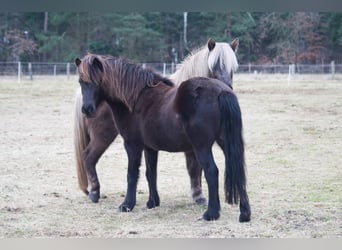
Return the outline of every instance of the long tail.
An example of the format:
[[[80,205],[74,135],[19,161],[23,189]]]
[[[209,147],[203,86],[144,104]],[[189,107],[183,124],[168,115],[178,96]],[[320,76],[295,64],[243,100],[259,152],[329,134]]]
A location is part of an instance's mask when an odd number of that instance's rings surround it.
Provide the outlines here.
[[[85,118],[81,111],[83,101],[82,100],[82,95],[80,87],[76,93],[75,99],[74,122],[74,142],[76,162],[77,175],[78,179],[78,183],[80,188],[84,193],[88,194],[87,188],[88,186],[87,176],[86,173],[82,158],[82,154],[84,150],[88,144],[90,139],[86,127]]]
[[[240,198],[244,198],[248,199],[248,197],[239,197],[246,194],[246,179],[245,168],[244,147],[244,143],[242,133],[242,123],[241,112],[237,97],[232,92],[222,92],[219,96],[219,103],[222,116],[222,123],[224,131],[224,152],[226,160],[225,173],[225,191],[226,201],[230,204],[237,204]]]

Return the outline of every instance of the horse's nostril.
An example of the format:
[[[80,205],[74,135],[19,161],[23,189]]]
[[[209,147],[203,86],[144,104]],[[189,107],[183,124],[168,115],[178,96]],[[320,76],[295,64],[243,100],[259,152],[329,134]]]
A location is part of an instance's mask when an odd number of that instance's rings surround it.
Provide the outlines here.
[[[95,112],[95,108],[91,105],[86,107],[84,105],[82,108],[82,113],[84,113],[84,114],[89,116],[90,115],[94,113]]]
[[[82,113],[86,114],[86,112],[87,112],[85,107],[83,105],[82,108]]]

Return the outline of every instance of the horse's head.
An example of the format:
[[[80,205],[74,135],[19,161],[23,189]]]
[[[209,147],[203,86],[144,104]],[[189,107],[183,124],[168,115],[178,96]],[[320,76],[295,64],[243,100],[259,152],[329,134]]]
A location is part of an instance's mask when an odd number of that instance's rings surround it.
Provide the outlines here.
[[[96,57],[91,57],[88,55],[82,59],[76,58],[75,63],[78,69],[79,75],[79,82],[81,87],[83,99],[82,111],[87,117],[91,117],[95,115],[97,107],[101,100],[101,93],[100,89],[99,84],[101,80],[101,73],[103,73],[103,68],[100,59]]]
[[[224,43],[216,43],[213,39],[209,39],[207,45],[209,50],[208,61],[208,66],[210,71],[211,77],[218,79],[227,84],[231,88],[233,89],[233,72],[237,69],[238,65],[237,59],[235,54],[238,48],[239,41],[236,37],[230,44]]]

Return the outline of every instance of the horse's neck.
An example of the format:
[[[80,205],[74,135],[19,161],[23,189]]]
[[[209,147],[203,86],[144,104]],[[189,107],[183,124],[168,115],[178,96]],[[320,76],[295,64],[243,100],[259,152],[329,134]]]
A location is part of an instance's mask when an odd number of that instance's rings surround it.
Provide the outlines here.
[[[193,55],[183,61],[180,67],[176,72],[169,76],[170,79],[177,84],[177,85],[186,80],[193,77],[205,77],[209,76],[208,62],[208,53],[206,49],[202,49]]]

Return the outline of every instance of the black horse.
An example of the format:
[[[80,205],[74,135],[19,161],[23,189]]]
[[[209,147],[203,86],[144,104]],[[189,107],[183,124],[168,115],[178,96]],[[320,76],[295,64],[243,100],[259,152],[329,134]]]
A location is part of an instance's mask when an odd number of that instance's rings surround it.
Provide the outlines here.
[[[79,186],[82,191],[87,194],[92,202],[98,202],[100,195],[100,182],[98,178],[94,178],[90,182],[89,177],[97,176],[96,165],[102,155],[115,139],[119,133],[116,127],[113,115],[110,106],[104,101],[100,102],[97,107],[96,112],[92,117],[87,117],[81,112],[83,103],[81,89],[80,87],[76,94],[74,124],[74,142],[77,174]],[[217,42],[210,38],[204,47],[195,50],[182,61],[177,70],[173,74],[168,76],[176,85],[192,77],[209,77],[216,78],[226,83],[232,88],[233,86],[233,72],[237,69],[238,65],[236,54],[239,44],[239,39],[234,39],[231,43]],[[207,201],[202,191],[202,170],[197,166],[197,162],[192,154],[185,153],[186,164],[190,179],[192,197],[194,202],[199,205],[206,205]]]
[[[202,77],[192,78],[176,86],[169,80],[150,70],[144,69],[140,66],[115,57],[88,54],[81,60],[76,58],[79,74],[79,81],[82,89],[83,99],[82,111],[89,117],[95,114],[97,106],[103,100],[107,101],[112,110],[117,128],[123,139],[128,158],[127,193],[124,201],[120,206],[120,211],[131,211],[136,203],[136,191],[142,154],[144,150],[146,162],[146,175],[148,180],[150,193],[147,205],[150,208],[158,206],[160,201],[156,185],[158,150],[173,152],[185,152],[194,156],[200,168],[204,170],[205,177],[208,184],[209,198],[207,211],[203,215],[204,220],[214,220],[219,218],[220,204],[218,190],[218,170],[213,158],[212,147],[216,141],[222,149],[226,158],[225,171],[225,191],[226,199],[229,204],[240,203],[240,222],[250,221],[250,207],[246,187],[244,148],[241,113],[237,97],[228,85],[218,80]]]

